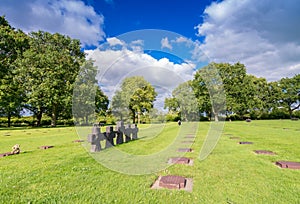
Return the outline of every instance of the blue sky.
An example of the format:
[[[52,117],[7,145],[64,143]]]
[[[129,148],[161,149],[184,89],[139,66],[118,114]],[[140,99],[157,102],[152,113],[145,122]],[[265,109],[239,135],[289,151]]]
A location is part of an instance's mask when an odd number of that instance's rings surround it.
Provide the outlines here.
[[[42,30],[52,33],[58,32],[80,40],[88,58],[94,59],[99,71],[98,78],[106,93],[111,96],[124,77],[134,74],[144,75],[157,87],[161,87],[161,93],[170,94],[173,88],[180,82],[191,79],[195,70],[209,62],[226,62],[233,63],[240,62],[246,65],[248,73],[272,81],[285,77],[290,77],[300,73],[300,5],[298,1],[292,0],[221,0],[217,1],[203,0],[111,0],[0,0],[0,15],[4,15],[12,26],[27,32]],[[142,29],[155,29],[153,30],[140,30]]]
[[[105,17],[105,23],[104,30],[108,37],[111,36],[116,36],[131,31],[139,29],[160,29],[172,31],[193,39],[199,38],[196,35],[196,30],[193,28],[198,25],[202,20],[202,14],[206,6],[210,5],[212,1],[210,0],[191,0],[187,1],[177,0],[170,1],[154,0],[150,1],[132,0],[115,0],[111,1],[97,0],[85,0],[87,4],[92,6]]]
[[[300,72],[300,4],[293,0],[221,0],[217,1],[205,0],[176,0],[170,1],[144,0],[26,0],[0,0],[0,15],[4,15],[13,26],[28,32],[40,30],[44,30],[52,33],[57,32],[80,39],[84,48],[94,48],[98,46],[109,38],[118,36],[127,32],[139,29],[160,29],[175,32],[191,40],[200,42],[198,49],[207,55],[210,61],[234,63],[238,61],[245,64],[249,73],[272,80],[277,80],[283,77],[290,77]]]

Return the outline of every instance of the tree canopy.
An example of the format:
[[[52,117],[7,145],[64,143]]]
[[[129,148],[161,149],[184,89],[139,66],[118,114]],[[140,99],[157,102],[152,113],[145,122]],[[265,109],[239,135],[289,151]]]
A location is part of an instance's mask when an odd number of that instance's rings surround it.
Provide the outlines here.
[[[112,99],[112,111],[115,116],[122,120],[125,120],[131,118],[134,124],[137,118],[139,124],[141,114],[147,114],[153,107],[153,102],[155,101],[157,94],[155,91],[154,87],[141,76],[135,76],[129,77],[124,79],[121,84],[120,90],[116,91]]]

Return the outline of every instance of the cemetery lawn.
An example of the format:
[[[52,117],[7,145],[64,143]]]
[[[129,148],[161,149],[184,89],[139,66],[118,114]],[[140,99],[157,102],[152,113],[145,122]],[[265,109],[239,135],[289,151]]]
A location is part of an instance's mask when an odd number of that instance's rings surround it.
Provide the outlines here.
[[[174,165],[162,171],[146,175],[125,175],[108,169],[93,159],[80,143],[73,143],[78,137],[74,127],[41,128],[26,128],[0,129],[0,154],[11,151],[11,147],[15,144],[21,144],[21,154],[0,158],[0,203],[300,203],[300,170],[284,169],[278,167],[273,163],[279,160],[283,160],[300,162],[300,121],[282,120],[254,121],[248,123],[243,121],[233,122],[226,122],[223,133],[214,151],[203,161],[198,160],[199,153],[209,127],[209,122],[200,122],[200,127],[197,132],[195,142],[192,146],[194,151],[184,156],[194,159],[194,166],[180,165]],[[124,144],[118,147],[124,151],[141,154],[153,153],[168,145],[171,137],[175,137],[180,128],[176,123],[167,123],[165,129],[156,137],[146,140],[139,140]],[[150,187],[159,175],[177,175],[193,179],[193,192],[188,192],[181,190],[154,190]],[[252,150],[269,150],[275,152],[276,156],[264,155],[256,155]],[[53,149],[42,150],[38,148],[44,145],[54,145]],[[254,143],[251,145],[239,145],[238,141],[247,141]],[[230,137],[239,137],[239,140],[230,139]],[[144,126],[140,126],[141,132]]]

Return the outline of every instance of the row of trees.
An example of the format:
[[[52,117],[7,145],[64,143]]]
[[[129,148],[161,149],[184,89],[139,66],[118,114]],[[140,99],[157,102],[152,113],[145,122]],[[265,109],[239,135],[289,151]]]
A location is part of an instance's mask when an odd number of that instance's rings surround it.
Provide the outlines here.
[[[99,113],[103,113],[108,107],[108,99],[96,84],[95,75],[96,70],[91,60],[86,60],[80,46],[80,41],[57,33],[53,34],[46,32],[40,31],[27,34],[10,26],[3,15],[0,19],[0,115],[8,118],[8,126],[10,126],[10,121],[12,116],[20,116],[24,111],[28,110],[33,113],[37,120],[37,125],[40,125],[43,114],[51,116],[51,125],[55,127],[57,118],[72,118],[72,98],[74,85],[77,75],[84,74],[84,70],[93,75],[91,82],[97,90],[96,95],[98,98],[96,106]],[[83,71],[79,73],[81,66]],[[84,89],[83,84],[80,88]]]
[[[126,78],[121,85],[120,90],[116,92],[111,102],[111,108],[108,109],[109,102],[108,98],[99,87],[96,80],[97,70],[92,60],[86,60],[80,45],[80,41],[57,33],[53,34],[41,31],[27,34],[10,26],[4,17],[0,17],[0,116],[8,117],[8,127],[12,116],[21,116],[24,110],[28,110],[36,117],[37,125],[41,124],[42,115],[51,116],[51,124],[55,127],[57,119],[69,119],[74,117],[77,122],[89,123],[95,120],[95,114],[105,117],[113,115],[116,120],[131,120],[140,123],[142,117],[149,116],[158,117],[162,120],[162,113],[152,108],[157,95],[153,86],[142,77],[138,76]],[[229,118],[235,116],[239,118],[252,117],[258,118],[265,114],[275,112],[279,109],[284,110],[292,117],[294,111],[300,108],[300,74],[290,78],[283,78],[274,82],[267,82],[266,79],[247,74],[245,66],[240,63],[233,64],[225,63],[212,63],[196,71],[193,80],[183,83],[173,90],[172,97],[165,99],[165,108],[169,110],[168,115],[172,115],[173,119],[192,120],[199,120],[199,115],[214,116],[216,121],[220,115]]]
[[[247,74],[245,66],[240,63],[233,64],[225,63],[210,63],[209,65],[197,71],[193,80],[185,83],[185,84],[190,86],[193,90],[198,104],[199,112],[208,116],[215,116],[216,121],[220,115],[226,116],[228,118],[235,116],[240,119],[247,118],[260,118],[265,114],[269,114],[278,111],[278,109],[288,112],[289,116],[293,118],[293,112],[300,109],[300,74],[296,74],[294,77],[288,78],[283,78],[277,81],[269,82],[264,78],[260,78]],[[189,113],[195,109],[191,108],[188,110],[186,106],[190,107],[194,107],[195,105],[191,103],[186,103],[182,102],[183,98],[175,92],[183,85],[179,85],[179,87],[173,91],[173,97],[165,99],[165,108],[168,108],[170,115],[175,113],[184,120],[186,116],[182,116],[182,112]]]

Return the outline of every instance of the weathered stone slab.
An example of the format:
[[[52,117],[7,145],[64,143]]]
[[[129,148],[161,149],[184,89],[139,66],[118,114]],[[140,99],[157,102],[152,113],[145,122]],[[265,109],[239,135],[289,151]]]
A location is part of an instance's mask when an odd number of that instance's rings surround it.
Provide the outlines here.
[[[40,149],[46,149],[53,148],[55,146],[40,146]]]
[[[171,175],[167,176],[162,176],[159,182],[159,186],[162,187],[170,189],[180,189],[184,188],[186,183],[186,179],[184,177],[178,176]]]
[[[192,152],[192,149],[190,148],[180,148],[176,151],[181,152]]]
[[[151,187],[153,189],[162,189],[167,188],[165,189],[179,190],[183,190],[191,192],[192,190],[193,184],[193,180],[190,178],[185,178],[181,176],[169,175],[167,176],[159,176],[159,177],[154,183]]]
[[[9,152],[4,153],[0,154],[0,158],[3,157],[13,155],[13,153]]]
[[[182,141],[181,143],[191,144],[195,142],[193,141]]]
[[[168,162],[168,163],[175,164],[190,164],[192,160],[190,158],[184,157],[172,157],[174,158],[170,158]]]
[[[195,136],[189,135],[191,136],[185,136],[185,138],[195,139]]]
[[[296,169],[300,169],[300,162],[283,161],[278,161],[277,160],[276,165],[282,168]]]
[[[257,154],[273,155],[276,155],[274,152],[266,150],[255,150],[253,151]]]
[[[239,142],[239,144],[253,144],[253,142]]]
[[[76,143],[80,143],[85,141],[83,140],[75,140],[72,142]]]

